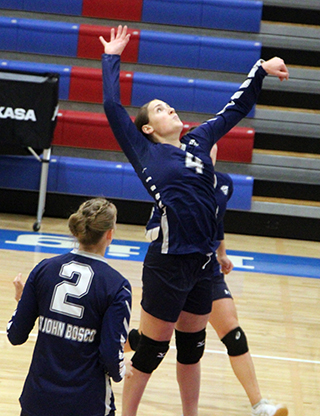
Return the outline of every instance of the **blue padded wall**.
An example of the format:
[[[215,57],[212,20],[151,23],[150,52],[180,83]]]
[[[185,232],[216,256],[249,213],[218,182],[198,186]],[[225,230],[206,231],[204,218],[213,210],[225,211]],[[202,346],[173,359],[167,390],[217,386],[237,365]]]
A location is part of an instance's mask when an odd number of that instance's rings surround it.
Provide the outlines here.
[[[58,156],[52,156],[49,166],[48,184],[47,188],[48,192],[74,195],[93,196],[104,196],[108,198],[118,198],[130,200],[154,202],[147,192],[130,164],[106,161]],[[33,156],[6,156],[0,155],[0,188],[39,191],[41,165]],[[250,210],[253,188],[253,178],[248,176],[231,174],[234,184],[234,192],[228,204],[229,209]]]
[[[30,62],[18,61],[0,60],[0,70],[3,69],[6,71],[13,71],[37,73],[43,74],[44,73],[57,73],[60,75],[59,80],[59,98],[64,100],[68,100],[69,96],[70,83],[71,67],[55,64],[51,64]]]
[[[102,196],[118,198],[122,198],[123,176],[122,165],[118,163],[106,161],[67,157],[59,157],[58,160],[59,167],[57,172],[58,172],[57,188],[53,192],[69,194],[85,195]]]
[[[0,155],[0,187],[8,189],[29,190],[38,190],[40,185],[41,163],[32,156],[20,156]],[[54,188],[56,175],[56,167],[55,163],[50,163],[50,177],[48,177],[48,188]]]

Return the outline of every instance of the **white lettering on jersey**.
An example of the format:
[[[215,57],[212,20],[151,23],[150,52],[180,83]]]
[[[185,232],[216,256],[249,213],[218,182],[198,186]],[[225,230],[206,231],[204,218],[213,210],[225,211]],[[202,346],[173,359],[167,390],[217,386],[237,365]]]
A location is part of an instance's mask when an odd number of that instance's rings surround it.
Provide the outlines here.
[[[83,264],[72,261],[70,263],[64,264],[61,267],[59,275],[63,278],[71,280],[74,276],[78,276],[75,283],[65,280],[57,284],[56,285],[53,292],[50,308],[51,311],[76,318],[81,319],[84,313],[84,306],[77,304],[71,302],[69,298],[79,299],[86,295],[89,291],[94,273],[90,266],[86,264]]]
[[[229,187],[230,186],[224,185],[220,188],[221,190],[224,194],[225,195],[227,196],[228,195]]]
[[[201,159],[188,152],[186,152],[186,156],[185,161],[186,167],[190,168],[194,168],[196,171],[196,173],[202,174],[204,165]]]
[[[69,340],[80,342],[85,342],[92,343],[98,330],[89,328],[81,327],[75,325],[67,324],[64,322],[48,318],[40,315],[39,318],[39,332],[55,336]]]
[[[62,338],[64,334],[65,327],[65,323],[57,320],[46,318],[40,315],[39,320],[39,331],[45,333],[57,336]]]

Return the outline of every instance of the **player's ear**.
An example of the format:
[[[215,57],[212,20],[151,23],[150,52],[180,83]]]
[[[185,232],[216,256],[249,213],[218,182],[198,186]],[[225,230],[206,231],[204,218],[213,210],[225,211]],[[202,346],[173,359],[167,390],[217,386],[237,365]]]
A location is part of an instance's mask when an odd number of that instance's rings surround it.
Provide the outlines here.
[[[115,229],[111,229],[107,231],[106,232],[106,239],[111,242],[113,238],[114,230]]]
[[[150,133],[151,135],[154,131],[153,127],[151,125],[147,124],[146,124],[142,126],[142,132],[149,135]]]

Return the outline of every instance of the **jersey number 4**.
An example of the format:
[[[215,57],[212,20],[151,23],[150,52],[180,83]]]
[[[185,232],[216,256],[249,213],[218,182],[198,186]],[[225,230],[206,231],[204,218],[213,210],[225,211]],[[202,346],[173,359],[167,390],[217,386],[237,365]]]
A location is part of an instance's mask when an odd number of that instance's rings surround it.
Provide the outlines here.
[[[201,159],[188,152],[186,152],[186,156],[185,161],[186,167],[190,168],[194,168],[196,171],[196,173],[202,174],[204,165]]]
[[[55,286],[51,301],[50,310],[61,314],[81,319],[84,313],[84,306],[77,304],[71,302],[69,297],[79,299],[86,295],[89,291],[94,273],[89,265],[75,262],[71,262],[62,265],[60,272],[62,278],[71,280],[76,274],[77,278],[75,283],[68,281],[63,281]]]

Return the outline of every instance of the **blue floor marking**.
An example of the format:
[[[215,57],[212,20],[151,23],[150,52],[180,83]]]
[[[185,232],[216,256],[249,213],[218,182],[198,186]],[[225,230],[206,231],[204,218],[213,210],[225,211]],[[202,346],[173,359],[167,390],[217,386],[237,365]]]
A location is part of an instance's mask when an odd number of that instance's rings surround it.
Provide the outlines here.
[[[320,278],[320,259],[314,258],[301,257],[250,252],[227,250],[227,253],[234,265],[234,270],[241,271],[248,271],[256,273],[283,275],[313,278]],[[75,247],[75,240],[70,236],[58,234],[51,234],[0,229],[0,249],[57,254],[66,253]],[[150,244],[146,242],[119,240],[115,239],[108,248],[105,257],[111,259],[118,259],[136,261],[143,261],[149,245]]]

